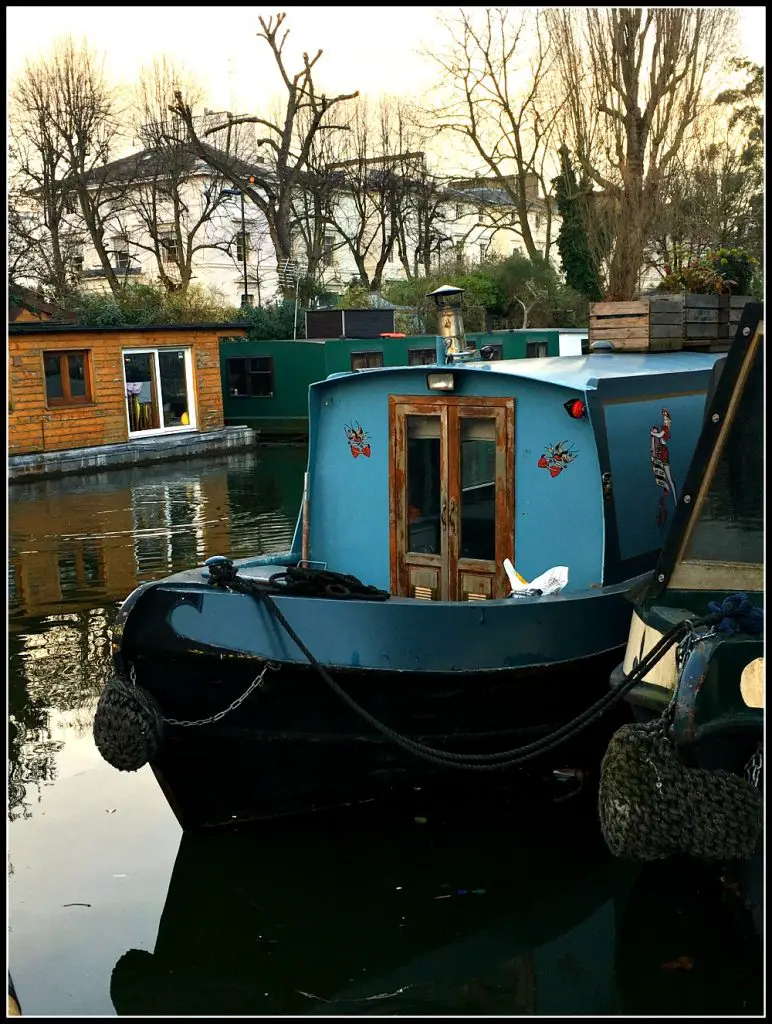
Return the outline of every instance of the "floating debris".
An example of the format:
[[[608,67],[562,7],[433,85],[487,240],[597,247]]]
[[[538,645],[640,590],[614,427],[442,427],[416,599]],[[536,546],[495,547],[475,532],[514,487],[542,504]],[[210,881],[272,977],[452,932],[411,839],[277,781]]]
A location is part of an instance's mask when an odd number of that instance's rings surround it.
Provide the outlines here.
[[[666,971],[685,970],[691,970],[694,966],[694,957],[684,955],[678,957],[671,961],[661,964],[661,969]]]

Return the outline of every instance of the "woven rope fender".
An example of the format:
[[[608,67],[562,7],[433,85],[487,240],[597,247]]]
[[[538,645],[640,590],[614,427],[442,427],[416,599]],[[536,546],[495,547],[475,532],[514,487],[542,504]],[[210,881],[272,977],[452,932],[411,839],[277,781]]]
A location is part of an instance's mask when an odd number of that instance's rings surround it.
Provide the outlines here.
[[[682,764],[667,734],[667,723],[663,718],[652,722],[622,726],[612,738],[602,761],[599,790],[599,815],[604,838],[613,856],[646,861],[684,854],[716,860],[751,858],[762,832],[762,802],[760,794],[746,779],[727,771],[691,768]]]
[[[142,767],[157,754],[163,740],[163,719],[160,709],[152,696],[138,686],[132,685],[117,675],[112,678],[103,691],[98,703],[93,724],[93,735],[95,743],[103,759],[116,769],[123,771],[135,771]]]

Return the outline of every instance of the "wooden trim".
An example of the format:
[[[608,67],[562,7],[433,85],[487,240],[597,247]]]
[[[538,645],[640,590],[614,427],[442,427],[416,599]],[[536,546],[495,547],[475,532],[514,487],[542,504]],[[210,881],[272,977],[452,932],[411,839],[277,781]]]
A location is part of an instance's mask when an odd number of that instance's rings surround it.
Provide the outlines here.
[[[603,301],[590,304],[590,316],[605,315],[611,316],[625,314],[648,313],[649,309],[649,305],[648,301],[635,300],[625,302],[623,301]]]
[[[745,590],[755,592],[764,592],[764,565],[746,563],[705,561],[699,560],[679,560],[668,581],[668,586],[672,589],[679,589],[695,591],[728,591]]]
[[[505,597],[509,584],[501,567],[505,558],[514,558],[514,479],[515,403],[513,398],[490,399],[480,396],[455,396],[444,394],[416,396],[389,395],[390,460],[389,485],[390,584],[392,594],[409,595],[408,578],[413,568],[435,569],[438,573],[440,600],[458,600],[462,573],[483,575],[490,580],[494,598]],[[461,480],[460,445],[463,419],[493,420],[496,451],[495,487],[496,511],[495,559],[491,560],[465,559],[460,557]],[[410,415],[439,417],[440,423],[440,451],[441,503],[447,508],[446,525],[441,531],[441,550],[438,556],[407,552],[407,445],[406,422]]]

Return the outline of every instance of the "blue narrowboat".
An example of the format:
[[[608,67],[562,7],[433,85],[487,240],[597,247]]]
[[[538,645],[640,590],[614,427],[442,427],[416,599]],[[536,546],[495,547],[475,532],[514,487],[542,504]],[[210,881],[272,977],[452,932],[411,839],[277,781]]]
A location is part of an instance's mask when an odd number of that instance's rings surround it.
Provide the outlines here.
[[[460,316],[440,319],[447,352],[438,364],[335,374],[309,387],[309,458],[304,497],[291,551],[232,562],[224,556],[137,589],[123,603],[114,632],[115,677],[102,695],[93,728],[99,750],[117,768],[132,770],[149,761],[184,829],[261,818],[364,800],[430,782],[460,784],[521,773],[545,736],[573,721],[607,691],[609,672],[618,661],[630,627],[626,594],[651,571],[661,548],[701,426],[705,397],[716,353],[596,351],[586,356],[480,361],[464,348]]]
[[[631,705],[638,724],[623,726],[611,741],[604,762],[601,790],[602,823],[610,848],[618,855],[641,859],[690,854],[705,860],[725,862],[724,878],[748,901],[760,932],[763,918],[763,869],[761,799],[764,724],[763,563],[764,496],[763,479],[764,420],[763,305],[748,302],[730,353],[716,365],[702,430],[659,561],[650,580],[636,595],[624,660],[611,675],[612,685]],[[670,825],[662,833],[663,807]]]

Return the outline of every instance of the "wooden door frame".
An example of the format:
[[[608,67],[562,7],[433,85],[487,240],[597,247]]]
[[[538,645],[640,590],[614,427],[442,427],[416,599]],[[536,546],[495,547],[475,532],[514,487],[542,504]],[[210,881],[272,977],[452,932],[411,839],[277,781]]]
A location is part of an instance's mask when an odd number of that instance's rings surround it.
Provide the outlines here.
[[[454,483],[460,494],[460,476],[458,456],[450,454],[450,409],[479,408],[483,419],[485,410],[504,410],[504,450],[500,449],[497,429],[496,488],[496,565],[495,582],[500,596],[504,596],[501,565],[507,556],[514,561],[514,517],[515,397],[460,396],[443,394],[430,395],[389,395],[389,500],[390,590],[393,595],[399,595],[404,587],[404,543],[399,547],[398,494],[403,505],[406,500],[405,464],[398,465],[397,418],[398,407],[412,407],[414,415],[446,414],[444,436],[441,428],[440,471],[443,487],[451,494]],[[448,593],[457,593],[457,579],[451,580],[447,537],[442,538],[442,558],[448,573]],[[474,561],[465,559],[467,571],[474,571]],[[479,571],[489,572],[488,563],[480,562]],[[401,521],[406,522],[404,506]],[[457,411],[453,419],[460,421]]]

